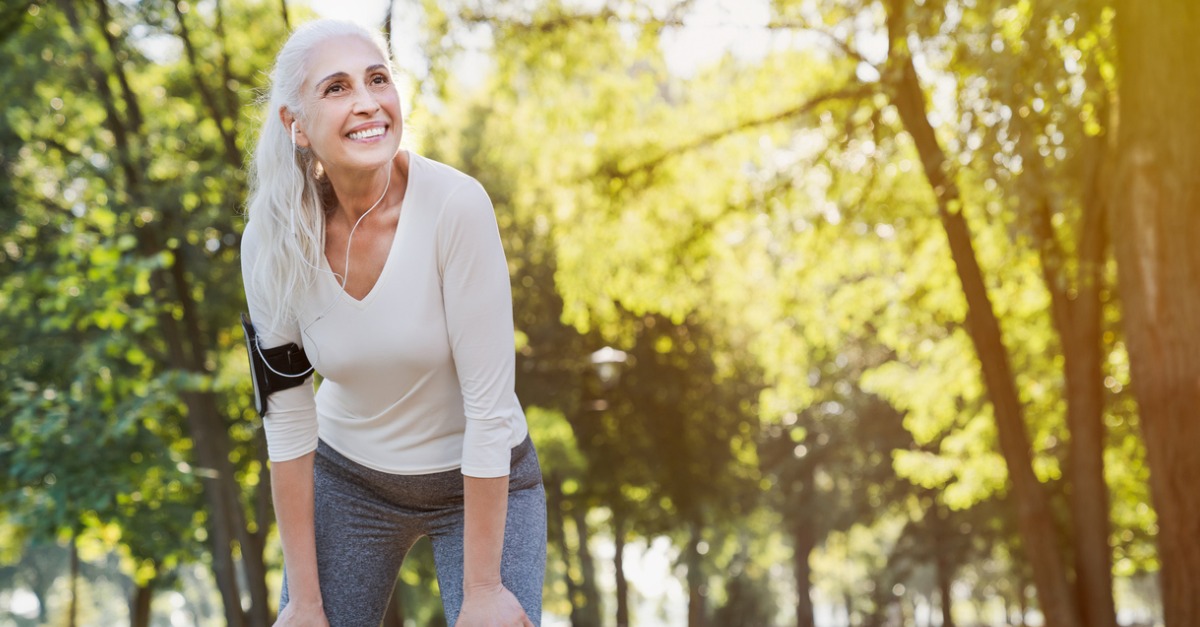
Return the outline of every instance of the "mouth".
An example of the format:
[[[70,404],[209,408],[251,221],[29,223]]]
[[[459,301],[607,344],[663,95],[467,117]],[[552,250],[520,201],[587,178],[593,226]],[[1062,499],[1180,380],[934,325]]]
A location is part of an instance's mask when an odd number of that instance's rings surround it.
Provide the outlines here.
[[[378,126],[350,132],[345,136],[351,140],[358,141],[368,140],[382,136],[387,132],[387,126]]]

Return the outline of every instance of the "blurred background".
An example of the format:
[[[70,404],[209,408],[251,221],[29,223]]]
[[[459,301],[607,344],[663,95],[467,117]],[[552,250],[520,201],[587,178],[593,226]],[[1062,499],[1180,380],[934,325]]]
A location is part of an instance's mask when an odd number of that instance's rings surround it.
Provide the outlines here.
[[[493,198],[510,264],[517,326],[518,388],[544,468],[550,522],[545,624],[564,626],[1050,625],[1055,626],[1200,625],[1200,246],[1200,6],[1192,0],[449,0],[313,1],[260,0],[4,0],[0,29],[0,625],[270,626],[282,577],[261,425],[254,411],[238,313],[245,308],[239,266],[248,152],[265,113],[258,102],[273,55],[292,28],[319,15],[351,18],[387,31],[402,75],[406,147],[478,177]],[[415,547],[398,579],[385,626],[443,624],[428,543]]]

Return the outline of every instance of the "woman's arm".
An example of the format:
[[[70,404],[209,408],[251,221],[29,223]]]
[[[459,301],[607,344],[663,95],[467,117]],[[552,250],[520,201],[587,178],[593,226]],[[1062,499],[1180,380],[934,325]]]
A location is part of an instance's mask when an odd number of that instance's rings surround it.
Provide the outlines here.
[[[465,533],[464,538],[464,596],[470,595],[472,591],[498,586],[501,582],[500,569],[507,509],[508,477],[484,478],[464,476]]]
[[[466,422],[463,448],[464,502],[465,506],[463,604],[456,626],[497,625],[531,625],[522,607],[500,578],[506,523],[511,449],[525,434],[524,416],[515,395],[515,353],[510,280],[494,210],[487,193],[473,180],[452,193],[440,215],[438,225],[439,261],[447,326],[453,356],[462,392]]]
[[[269,397],[263,422],[271,468],[271,490],[287,573],[289,602],[275,625],[294,627],[327,627],[318,580],[315,545],[313,493],[313,466],[318,435],[312,377],[308,376],[301,386],[276,392]],[[259,252],[257,230],[253,221],[244,230],[242,242],[242,268],[248,308],[263,348],[269,348],[293,342],[302,344],[297,324],[275,325],[253,285],[254,265]]]
[[[503,550],[509,476],[490,478],[464,477],[464,493],[465,515],[463,605],[455,627],[467,627],[476,625],[533,626],[531,622],[513,594],[503,586],[501,579],[501,558]]]
[[[287,576],[288,604],[279,621],[279,625],[325,625],[316,558],[313,505],[313,465],[315,453],[308,453],[298,458],[271,464],[271,487]]]

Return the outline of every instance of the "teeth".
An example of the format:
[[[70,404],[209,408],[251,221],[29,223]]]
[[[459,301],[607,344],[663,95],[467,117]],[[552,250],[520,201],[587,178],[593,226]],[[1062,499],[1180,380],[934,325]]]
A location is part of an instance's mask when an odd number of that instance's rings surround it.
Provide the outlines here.
[[[351,139],[356,140],[364,139],[381,135],[386,131],[385,127],[375,127],[373,128],[351,133],[347,136]]]

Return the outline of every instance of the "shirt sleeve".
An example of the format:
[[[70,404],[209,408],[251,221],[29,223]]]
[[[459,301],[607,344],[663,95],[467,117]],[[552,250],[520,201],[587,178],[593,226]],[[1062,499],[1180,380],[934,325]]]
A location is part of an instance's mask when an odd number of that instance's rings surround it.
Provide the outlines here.
[[[266,411],[263,420],[270,462],[289,461],[317,449],[318,433],[313,383],[311,374],[302,385],[270,394]],[[294,342],[303,348],[300,331],[296,323],[277,324],[272,320],[263,300],[255,291],[253,279],[260,241],[254,221],[249,221],[244,232],[241,245],[241,265],[248,309],[262,348],[270,348]]]
[[[492,203],[480,184],[472,179],[458,186],[450,195],[437,221],[438,259],[449,340],[463,398],[466,421],[463,448],[462,474],[474,477],[501,477],[510,473],[512,440],[519,425],[523,425],[524,417],[515,393],[515,349],[510,278]]]

